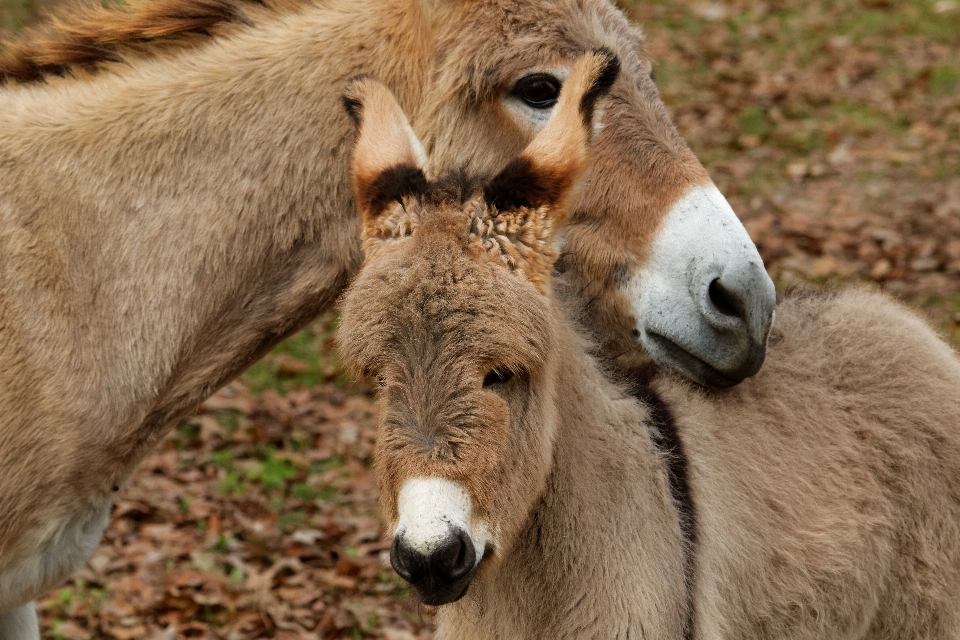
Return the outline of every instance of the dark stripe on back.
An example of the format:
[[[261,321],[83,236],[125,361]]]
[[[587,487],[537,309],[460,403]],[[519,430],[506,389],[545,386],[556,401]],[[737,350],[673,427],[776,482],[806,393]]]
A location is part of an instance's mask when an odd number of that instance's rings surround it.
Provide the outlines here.
[[[688,615],[684,637],[688,640],[692,639],[694,559],[698,537],[696,511],[690,489],[687,457],[675,422],[669,407],[652,386],[652,381],[658,371],[654,365],[629,372],[628,376],[631,383],[633,395],[649,408],[648,429],[653,443],[664,455],[669,485],[685,544],[684,569],[688,603]]]
[[[58,20],[27,29],[24,33],[0,46],[0,85],[5,82],[26,83],[38,81],[52,75],[65,75],[74,67],[95,69],[102,63],[123,61],[126,51],[148,52],[176,46],[186,46],[192,42],[191,38],[211,38],[213,28],[233,23],[249,24],[244,10],[247,6],[264,5],[264,0],[145,0],[132,2],[86,3],[60,13]]]

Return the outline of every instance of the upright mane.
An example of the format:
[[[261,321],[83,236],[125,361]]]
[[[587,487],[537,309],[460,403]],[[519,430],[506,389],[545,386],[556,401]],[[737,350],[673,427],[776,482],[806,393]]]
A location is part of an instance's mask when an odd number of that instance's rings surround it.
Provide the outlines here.
[[[218,35],[222,26],[232,24],[249,24],[248,9],[258,6],[278,10],[296,5],[299,0],[135,0],[126,3],[103,6],[96,4],[81,5],[26,31],[17,37],[0,43],[0,84],[37,82],[54,75],[63,76],[79,69],[94,70],[106,63],[122,61],[129,54],[148,55],[162,49],[187,46]]]

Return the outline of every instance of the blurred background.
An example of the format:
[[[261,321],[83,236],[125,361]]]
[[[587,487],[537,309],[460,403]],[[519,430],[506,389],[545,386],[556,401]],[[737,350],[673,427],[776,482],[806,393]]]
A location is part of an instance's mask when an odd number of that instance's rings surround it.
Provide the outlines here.
[[[960,346],[960,0],[800,0],[717,2],[623,0],[620,4],[647,33],[657,83],[674,122],[745,223],[780,290],[804,282],[831,288],[850,281],[871,281],[917,308],[956,346]],[[148,458],[121,496],[102,547],[75,580],[54,592],[40,605],[45,637],[62,639],[289,638],[379,638],[399,640],[430,637],[431,610],[418,604],[388,565],[388,543],[378,519],[370,467],[375,411],[367,389],[350,383],[339,367],[330,342],[337,318],[331,313],[298,334],[201,407]],[[0,34],[11,35],[55,8],[56,0],[0,0]]]

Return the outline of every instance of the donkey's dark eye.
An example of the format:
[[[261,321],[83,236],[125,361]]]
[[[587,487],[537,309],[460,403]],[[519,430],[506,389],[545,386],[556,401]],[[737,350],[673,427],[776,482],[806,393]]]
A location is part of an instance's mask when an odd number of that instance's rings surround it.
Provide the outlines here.
[[[562,82],[550,74],[538,73],[521,78],[516,84],[513,90],[513,94],[529,106],[538,109],[547,109],[552,107],[557,103]]]
[[[499,384],[504,384],[510,381],[514,376],[514,372],[507,370],[503,370],[493,369],[486,374],[483,381],[483,386],[488,387]]]

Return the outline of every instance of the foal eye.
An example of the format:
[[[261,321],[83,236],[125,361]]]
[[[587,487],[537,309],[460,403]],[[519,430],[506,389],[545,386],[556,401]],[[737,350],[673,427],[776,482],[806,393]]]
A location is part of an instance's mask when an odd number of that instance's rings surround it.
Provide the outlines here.
[[[489,387],[498,384],[504,384],[510,381],[514,376],[514,372],[507,370],[502,371],[497,369],[493,369],[486,374],[483,381],[483,387]]]
[[[540,73],[522,77],[516,84],[513,90],[513,94],[529,106],[538,109],[547,109],[552,107],[556,104],[562,83],[552,75]]]

